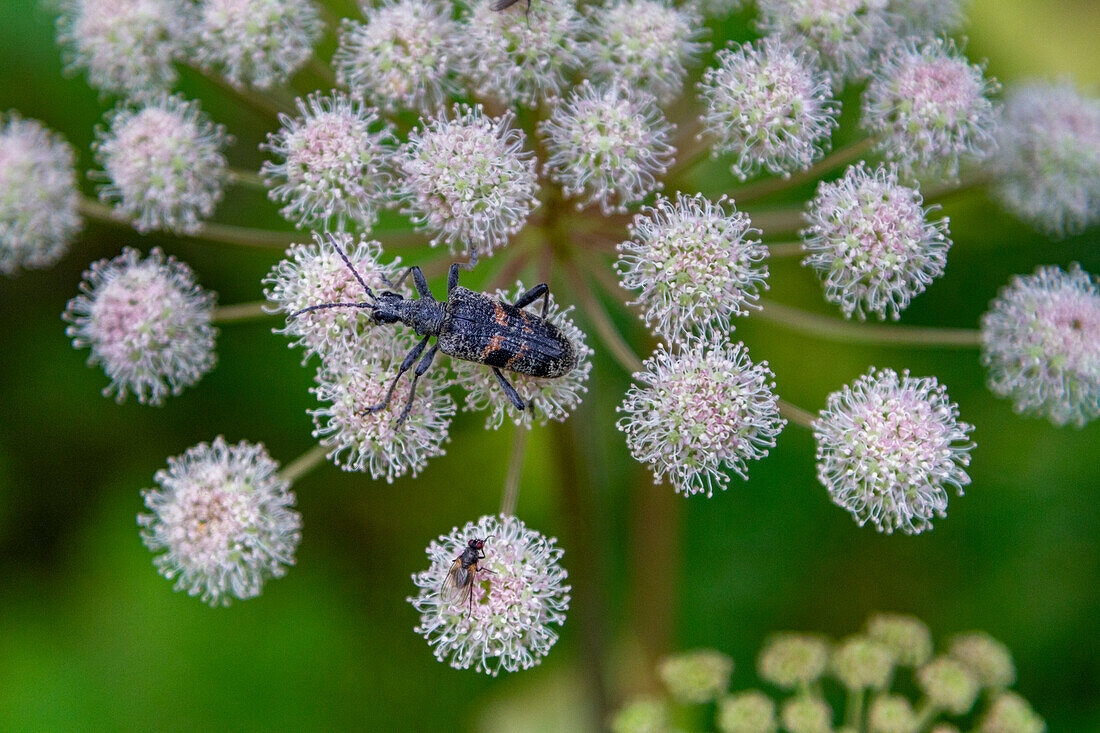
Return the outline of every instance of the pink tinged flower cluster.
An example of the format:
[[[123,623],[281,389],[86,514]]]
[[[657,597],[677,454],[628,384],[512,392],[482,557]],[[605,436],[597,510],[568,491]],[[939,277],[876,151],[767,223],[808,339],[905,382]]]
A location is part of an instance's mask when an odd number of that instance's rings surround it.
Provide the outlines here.
[[[418,339],[407,333],[392,328],[378,331],[369,347],[358,353],[339,353],[323,360],[316,375],[316,386],[311,389],[323,406],[309,411],[315,426],[313,433],[329,451],[327,457],[343,470],[366,472],[373,478],[389,482],[408,473],[415,477],[431,457],[443,454],[456,404],[445,391],[448,385],[438,364],[418,380],[415,398],[403,424],[397,424],[407,402],[413,375],[407,372],[398,383],[387,408],[370,413],[366,408],[382,404],[402,360]]]
[[[870,370],[849,386],[831,394],[813,429],[817,447],[817,475],[835,503],[849,511],[861,526],[870,520],[880,532],[900,531],[914,535],[930,528],[934,515],[945,516],[949,496],[945,487],[954,486],[960,495],[970,480],[965,471],[974,444],[966,438],[974,428],[958,420],[958,409],[935,378],[914,378],[906,371],[900,375],[890,369]]]
[[[428,641],[436,658],[458,669],[472,669],[495,676],[501,671],[513,672],[538,665],[558,639],[557,627],[563,626],[570,601],[567,573],[560,563],[563,553],[553,538],[547,538],[512,515],[484,516],[432,541],[426,549],[430,567],[411,576],[419,594],[406,600],[422,615],[414,630]],[[472,578],[472,604],[461,593],[457,599],[443,588],[450,568],[471,539],[484,539],[484,559],[480,560]]]
[[[22,268],[43,268],[51,266],[63,256],[82,225],[78,210],[79,196],[76,187],[75,152],[62,136],[50,130],[36,120],[24,120],[15,113],[0,116],[0,272],[12,276]]]
[[[870,171],[862,162],[848,168],[844,176],[835,182],[821,182],[804,215],[810,226],[802,230],[803,247],[808,253],[802,264],[813,268],[823,282],[826,299],[840,306],[846,317],[866,318],[866,313],[874,313],[880,318],[890,317],[896,320],[912,299],[944,272],[950,242],[947,218],[929,222],[927,218],[930,208],[923,207],[919,189],[899,183],[896,166],[879,166]]]
[[[137,515],[143,541],[155,555],[154,564],[162,575],[175,582],[175,591],[183,590],[214,606],[228,606],[232,598],[248,599],[259,595],[266,580],[283,576],[293,562],[302,524],[300,515],[293,507],[295,499],[288,482],[277,475],[278,466],[262,444],[243,442],[231,446],[219,435],[211,444],[203,443],[168,461],[168,468],[158,471],[155,478],[159,488],[142,491],[145,504],[151,513]]]
[[[209,217],[222,197],[227,176],[227,163],[223,151],[229,141],[224,128],[211,122],[195,101],[187,101],[181,96],[160,96],[139,106],[121,105],[107,115],[107,128],[97,128],[97,140],[93,146],[96,159],[104,170],[93,175],[109,182],[99,187],[99,199],[113,206],[116,216],[132,221],[138,231],[168,230],[182,234],[197,233],[203,218]]]
[[[539,132],[545,141],[549,153],[543,173],[560,185],[566,197],[583,197],[577,208],[597,202],[605,216],[615,212],[626,213],[628,205],[663,187],[659,179],[671,166],[676,150],[669,142],[674,126],[668,123],[651,94],[621,85],[597,86],[585,80],[539,124]]]
[[[569,75],[582,66],[579,38],[588,26],[572,0],[535,0],[528,10],[525,0],[521,0],[503,11],[492,11],[493,2],[483,0],[472,3],[463,27],[463,56],[469,60],[471,79],[479,93],[493,97],[506,105],[516,104],[531,107],[560,94],[566,86]]]
[[[736,45],[717,54],[718,66],[707,69],[699,86],[705,109],[701,117],[704,133],[716,141],[712,152],[735,155],[731,171],[743,180],[763,169],[782,176],[806,168],[827,149],[831,132],[838,124],[839,104],[832,99],[829,77],[816,65],[817,55],[811,50],[770,37],[748,44]]]
[[[499,428],[507,417],[516,425],[529,429],[536,424],[545,425],[549,420],[564,421],[579,404],[585,392],[592,367],[591,358],[593,351],[587,344],[584,332],[575,324],[570,316],[573,307],[561,308],[551,294],[545,317],[571,341],[576,351],[578,359],[576,367],[566,375],[552,379],[535,377],[506,371],[507,378],[524,402],[525,408],[522,412],[516,410],[505,395],[492,371],[484,365],[454,358],[451,363],[458,384],[467,392],[464,410],[487,410],[486,428]],[[514,303],[528,288],[518,281],[513,292],[497,291],[494,296],[508,303]],[[525,309],[533,314],[541,316],[543,300],[539,298]]]
[[[754,365],[744,344],[727,345],[716,339],[697,342],[677,353],[670,352],[662,343],[643,365],[644,371],[635,373],[634,381],[618,410],[622,415],[616,426],[625,433],[628,446],[635,459],[650,466],[656,483],[666,478],[677,492],[689,495],[704,493],[711,497],[715,489],[727,489],[730,480],[727,469],[747,480],[747,461],[764,458],[787,421],[780,419],[772,374],[765,361]]]
[[[532,152],[524,150],[526,134],[511,126],[516,116],[510,111],[497,118],[486,116],[481,106],[455,105],[451,119],[444,116],[431,118],[409,134],[409,139],[400,150],[396,162],[404,213],[408,214],[418,229],[433,232],[432,246],[446,242],[453,253],[471,253],[488,254],[507,243],[508,237],[522,229],[531,211],[538,205],[536,163]]]
[[[435,0],[386,0],[376,7],[363,2],[365,24],[345,18],[340,27],[338,47],[332,58],[332,64],[338,83],[387,112],[409,107],[425,115],[439,112],[447,99],[459,93],[459,75],[465,67],[463,52],[460,45],[460,26],[451,16],[451,6]]]
[[[114,394],[120,404],[132,391],[140,403],[160,405],[169,394],[177,395],[199,379],[215,365],[214,343],[217,331],[210,324],[216,296],[197,285],[190,267],[155,248],[145,260],[135,249],[127,248],[117,258],[94,262],[85,273],[80,288],[82,293],[68,302],[63,318],[71,324],[67,329],[74,348],[90,348],[89,365],[101,365],[112,382],[104,390],[105,397]]]
[[[886,10],[887,0],[758,0],[760,17],[757,23],[762,34],[776,37],[787,43],[803,44],[817,52],[835,87],[840,88],[845,82],[863,79],[870,69],[873,54],[885,46],[893,37],[887,18]]]
[[[629,226],[630,240],[618,245],[619,257],[616,265],[623,287],[637,292],[637,298],[628,304],[641,307],[643,319],[657,334],[673,342],[686,343],[697,336],[708,340],[732,330],[734,317],[746,316],[759,298],[760,290],[767,287],[768,268],[764,261],[768,254],[749,218],[724,196],[714,203],[701,195],[685,196],[678,192],[675,202],[659,194],[655,207],[644,207]]]
[[[692,3],[677,8],[662,0],[615,0],[606,5],[594,7],[591,12],[589,38],[583,45],[580,53],[586,71],[595,82],[620,84],[631,89],[649,92],[664,104],[676,98],[681,92],[688,67],[694,65],[708,46],[698,41],[703,29],[702,16]]]
[[[184,57],[187,29],[185,0],[64,0],[59,11],[57,41],[61,45],[68,70],[86,72],[90,86],[102,91],[128,96],[140,96],[168,89],[175,82],[177,75],[173,62]]]
[[[1016,412],[1045,417],[1058,426],[1069,424],[1080,427],[1100,416],[1100,279],[1074,264],[1068,272],[1054,266],[1039,267],[1032,276],[1016,276],[999,294],[981,320],[982,363],[987,367],[989,388],[998,396],[1012,399]]]
[[[941,34],[948,34],[958,30],[964,24],[966,0],[889,0],[887,4],[887,20],[899,37],[914,37],[929,39]]]
[[[195,11],[192,51],[196,62],[205,68],[220,72],[232,86],[267,89],[286,81],[311,57],[313,46],[323,34],[324,26],[317,6],[310,0],[203,0]]]
[[[1010,89],[1005,102],[998,132],[998,148],[994,164],[996,171],[993,192],[1004,208],[1044,232],[1057,236],[1076,233],[1100,221],[1100,99],[1086,97],[1069,83],[1051,84],[1036,82]]]
[[[350,98],[343,92],[336,91],[326,95],[314,94],[298,101],[299,117],[280,115],[282,129],[268,136],[268,142],[261,146],[278,158],[279,162],[266,161],[260,170],[272,200],[286,205],[279,212],[298,226],[345,229],[349,224],[368,230],[376,223],[379,211],[392,197],[392,176],[389,169],[396,142],[389,124],[381,124],[376,110]]]
[[[381,262],[382,251],[380,243],[346,233],[331,233],[324,235],[313,233],[314,244],[296,244],[287,250],[286,257],[274,266],[263,282],[268,286],[264,292],[270,304],[268,311],[289,315],[311,306],[327,303],[367,303],[369,299],[356,277],[338,254],[336,247],[343,251],[367,285],[375,291],[394,290],[393,283],[401,274],[399,257],[386,265]],[[376,327],[365,310],[353,308],[329,308],[300,314],[275,331],[291,338],[291,346],[304,348],[303,364],[314,353],[324,360],[331,357],[350,358],[365,351],[374,351],[376,343],[389,344],[388,337],[378,334],[391,329],[387,326]],[[407,289],[398,289],[404,295]]]
[[[936,39],[926,42],[908,38],[891,46],[875,64],[874,71],[863,97],[861,125],[868,131],[880,137],[877,149],[889,159],[897,162],[906,176],[929,174],[956,179],[961,162],[982,160],[992,152],[997,115],[988,96],[999,89],[997,81],[983,77],[983,66],[970,64],[950,40]]]

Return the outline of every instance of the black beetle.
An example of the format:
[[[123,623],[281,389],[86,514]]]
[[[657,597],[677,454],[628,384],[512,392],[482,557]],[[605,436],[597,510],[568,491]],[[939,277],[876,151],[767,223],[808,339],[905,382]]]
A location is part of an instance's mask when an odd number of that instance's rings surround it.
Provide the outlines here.
[[[436,301],[419,266],[411,266],[392,287],[396,290],[410,274],[420,298],[406,299],[396,292],[385,291],[376,296],[335,241],[329,240],[371,300],[359,303],[327,303],[306,307],[289,315],[288,320],[306,312],[329,308],[348,307],[366,309],[376,323],[403,323],[413,328],[416,334],[423,337],[406,355],[382,402],[366,408],[362,412],[376,412],[386,408],[402,375],[419,359],[405,406],[396,424],[401,426],[410,411],[418,379],[428,370],[438,350],[453,357],[490,366],[509,400],[520,411],[526,406],[502,373],[501,369],[540,378],[556,378],[566,375],[577,366],[578,351],[567,336],[545,317],[549,304],[549,289],[545,282],[529,289],[511,304],[458,285],[459,263],[452,264],[447,277],[447,301]],[[523,308],[540,298],[544,299],[541,315],[537,317]],[[431,337],[436,337],[436,343],[425,351]]]

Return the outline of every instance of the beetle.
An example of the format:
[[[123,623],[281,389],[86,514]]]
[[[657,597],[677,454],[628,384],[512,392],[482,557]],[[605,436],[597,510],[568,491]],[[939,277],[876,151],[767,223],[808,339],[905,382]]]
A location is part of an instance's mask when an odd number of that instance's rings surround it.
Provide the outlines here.
[[[407,401],[396,423],[400,427],[410,412],[418,380],[428,371],[438,351],[453,357],[489,366],[507,397],[517,410],[525,410],[524,402],[501,370],[542,378],[559,378],[571,372],[578,363],[578,349],[563,332],[546,318],[549,302],[549,286],[544,282],[527,290],[512,304],[458,285],[460,263],[453,263],[448,273],[446,302],[435,300],[420,268],[414,265],[406,270],[396,284],[389,283],[396,291],[410,274],[419,297],[411,300],[390,289],[375,295],[338,244],[330,236],[329,240],[361,286],[370,300],[358,303],[346,302],[316,304],[291,313],[288,320],[310,311],[347,307],[367,310],[375,323],[388,324],[400,322],[412,328],[421,339],[406,355],[382,402],[362,409],[362,413],[375,413],[387,407],[402,376],[416,364]],[[524,309],[539,298],[543,299],[541,314],[537,316]],[[429,341],[434,337],[437,342],[428,349]]]
[[[479,568],[478,562],[486,558],[483,548],[485,543],[492,537],[487,537],[483,539],[470,539],[467,545],[453,562],[440,588],[440,595],[442,599],[452,603],[457,600],[464,599],[468,602],[471,613],[474,581],[474,573],[480,570],[489,573],[493,572],[485,568]]]

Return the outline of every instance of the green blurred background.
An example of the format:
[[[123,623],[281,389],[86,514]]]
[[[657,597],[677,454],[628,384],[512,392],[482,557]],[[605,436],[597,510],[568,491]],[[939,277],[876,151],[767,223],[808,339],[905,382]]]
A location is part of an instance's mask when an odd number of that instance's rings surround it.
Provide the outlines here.
[[[517,511],[528,524],[561,540],[574,588],[573,608],[559,643],[539,668],[495,679],[439,664],[412,629],[417,616],[405,600],[429,539],[498,508],[512,431],[484,432],[481,414],[457,416],[446,456],[432,460],[421,476],[389,485],[324,465],[294,485],[305,528],[296,566],[257,599],[216,610],[180,593],[155,572],[133,521],[142,507],[139,492],[170,457],[217,435],[262,442],[285,464],[311,447],[311,373],[266,322],[223,326],[218,343],[219,366],[198,385],[158,409],[101,398],[106,377],[69,344],[60,315],[88,263],[131,247],[159,246],[187,261],[223,304],[258,300],[263,277],[279,255],[91,224],[69,255],[55,268],[0,281],[0,683],[0,728],[14,730],[281,730],[355,728],[375,730],[587,730],[627,695],[652,686],[652,663],[659,654],[703,645],[723,650],[735,658],[734,688],[754,685],[753,659],[770,631],[804,628],[838,636],[855,631],[874,610],[910,611],[927,621],[940,641],[953,632],[980,627],[1007,643],[1018,661],[1018,689],[1056,730],[1100,730],[1100,609],[1096,598],[1100,580],[1100,423],[1075,431],[1020,417],[986,391],[976,352],[855,347],[801,337],[749,319],[736,330],[756,358],[771,362],[782,397],[811,410],[872,365],[937,375],[975,430],[971,485],[930,532],[918,537],[880,535],[833,505],[814,477],[812,436],[789,425],[769,458],[750,466],[750,479],[711,499],[676,497],[632,460],[612,422],[629,378],[613,360],[598,354],[587,400],[565,426],[535,429],[529,442]],[[904,323],[971,327],[1010,275],[1075,261],[1100,273],[1100,230],[1056,242],[1035,234],[975,191],[945,202],[955,241],[946,275],[912,304]],[[1000,80],[1070,76],[1095,92],[1100,79],[1100,6],[1090,1],[976,0],[970,15],[968,52]],[[34,0],[1,0],[0,109],[15,109],[62,132],[79,149],[82,170],[90,169],[92,130],[112,104],[61,70],[51,11]],[[181,87],[236,136],[230,162],[255,171],[263,158],[256,148],[272,123],[190,73]],[[815,279],[791,261],[772,264],[771,298],[828,314]],[[216,216],[227,223],[285,228],[272,205],[257,193],[233,188]],[[717,194],[730,182],[720,163],[699,172],[698,189]],[[648,343],[639,323],[612,304],[619,327],[640,350]],[[741,17],[713,28],[712,42],[751,37]],[[313,89],[317,80],[304,73],[294,81],[299,93]],[[849,96],[845,118],[849,134],[855,105]],[[337,13],[351,14],[350,2],[332,1]]]

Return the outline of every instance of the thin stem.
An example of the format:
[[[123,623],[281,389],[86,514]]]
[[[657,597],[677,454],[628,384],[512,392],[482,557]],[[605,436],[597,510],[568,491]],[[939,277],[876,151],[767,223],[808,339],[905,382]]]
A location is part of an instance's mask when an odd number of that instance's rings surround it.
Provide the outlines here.
[[[801,333],[822,339],[856,343],[882,344],[932,348],[978,348],[980,344],[980,331],[970,329],[867,324],[849,322],[808,312],[771,301],[761,300],[762,310],[757,312],[756,316],[770,322],[779,324]]]
[[[771,234],[796,232],[804,225],[803,212],[803,207],[801,205],[789,207],[750,212],[750,218],[753,226]]]
[[[986,170],[979,170],[971,173],[965,178],[960,181],[952,182],[943,182],[929,187],[923,193],[925,202],[944,199],[973,189],[982,187],[990,183],[994,180],[993,172]]]
[[[232,85],[215,72],[205,70],[199,66],[193,65],[193,69],[209,81],[255,110],[274,117],[278,118],[281,113],[294,114],[294,104],[288,107],[273,95],[260,94],[248,88],[243,88]]]
[[[529,429],[522,425],[516,425],[514,431],[513,445],[507,472],[501,507],[501,514],[514,516],[517,502],[520,479]]]
[[[925,698],[917,706],[914,717],[916,722],[915,730],[922,731],[927,729],[935,717],[938,711],[935,705],[933,705],[929,699]]]
[[[580,300],[588,317],[613,356],[628,373],[632,374],[643,370],[642,361],[617,331],[610,317],[581,276],[572,261],[566,261],[565,266],[577,296]]]
[[[322,445],[316,445],[290,463],[279,473],[279,477],[292,484],[304,475],[322,463],[329,449]]]
[[[771,243],[766,243],[770,258],[796,257],[803,254],[802,243],[798,241],[791,242]]]
[[[778,177],[763,180],[733,191],[731,197],[739,204],[761,198],[802,184],[807,181],[815,179],[834,169],[861,157],[872,148],[877,140],[872,136],[857,141],[837,150],[823,158],[809,168],[795,173],[786,178]]]
[[[267,188],[261,175],[257,172],[249,171],[238,169],[231,169],[229,172],[229,183],[259,190],[266,192]]]
[[[862,731],[862,718],[864,698],[863,688],[848,689],[848,692],[845,713],[845,727],[853,731]]]
[[[812,413],[782,399],[778,399],[778,405],[781,416],[791,422],[805,428],[812,429],[816,418]]]
[[[309,70],[315,74],[321,79],[322,83],[330,87],[337,87],[337,82],[336,77],[331,67],[323,62],[314,54],[310,58],[308,65]],[[338,19],[336,24],[333,28],[334,31],[338,29],[339,25]]]
[[[189,238],[252,247],[285,249],[292,244],[307,240],[305,234],[285,231],[261,230],[209,222],[204,222],[197,231],[180,234]],[[78,204],[80,213],[86,218],[129,228],[132,223],[126,219],[117,217],[109,206],[90,198],[80,197]]]
[[[265,311],[266,301],[255,301],[251,302],[216,307],[213,312],[212,321],[218,324],[222,324],[253,320],[270,317],[276,314]]]

